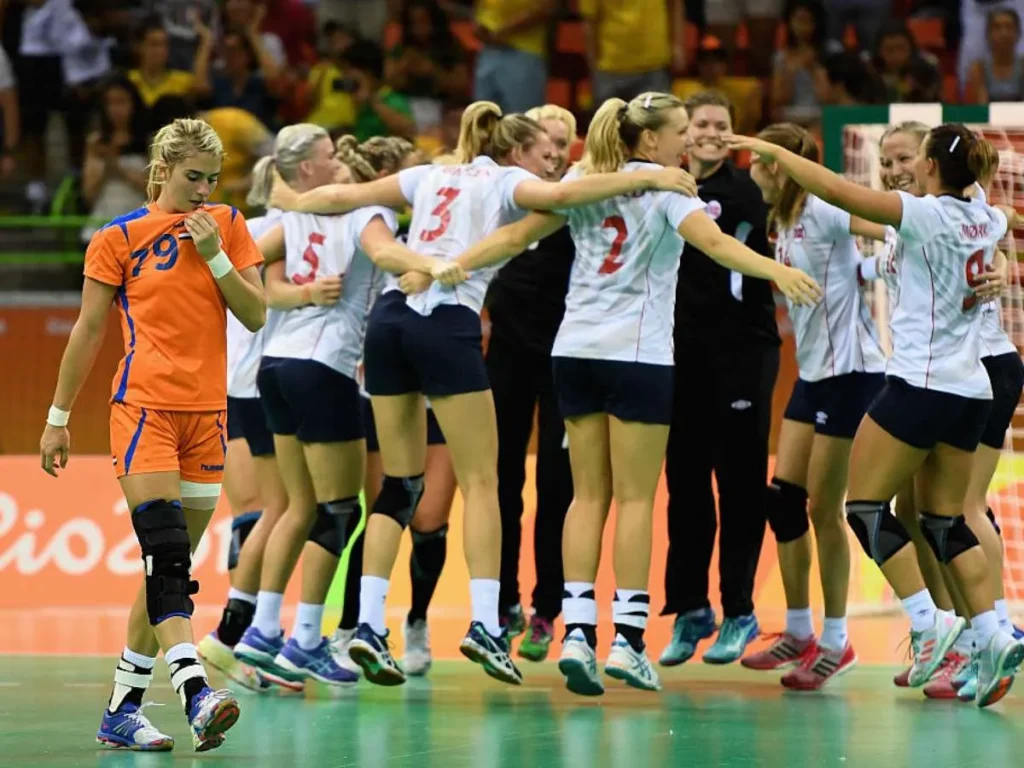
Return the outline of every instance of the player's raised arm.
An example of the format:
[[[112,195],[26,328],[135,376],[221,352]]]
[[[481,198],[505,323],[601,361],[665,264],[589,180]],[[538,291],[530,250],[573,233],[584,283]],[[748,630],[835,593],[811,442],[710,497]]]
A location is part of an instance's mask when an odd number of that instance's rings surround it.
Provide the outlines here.
[[[688,172],[680,168],[663,168],[628,172],[594,173],[573,180],[558,183],[535,180],[519,182],[514,193],[515,203],[520,207],[534,210],[551,211],[582,206],[622,195],[651,190],[671,191],[694,197],[697,193],[696,181]]]
[[[322,186],[302,193],[297,192],[275,173],[273,188],[270,198],[270,206],[284,210],[320,214],[340,214],[371,205],[380,205],[397,209],[403,209],[409,202],[403,194],[397,174],[366,183],[354,184],[334,184]]]
[[[420,254],[412,250],[396,239],[392,231],[380,215],[373,217],[362,230],[360,236],[360,245],[362,249],[378,268],[393,274],[402,274],[414,272],[430,275],[447,267],[448,263],[441,259]]]
[[[500,228],[487,237],[471,246],[453,262],[448,263],[449,268],[457,266],[466,273],[499,263],[518,255],[524,251],[532,244],[550,235],[566,224],[566,217],[551,213],[531,213],[519,221]],[[452,269],[434,277],[440,282],[447,285],[458,284],[457,273]]]

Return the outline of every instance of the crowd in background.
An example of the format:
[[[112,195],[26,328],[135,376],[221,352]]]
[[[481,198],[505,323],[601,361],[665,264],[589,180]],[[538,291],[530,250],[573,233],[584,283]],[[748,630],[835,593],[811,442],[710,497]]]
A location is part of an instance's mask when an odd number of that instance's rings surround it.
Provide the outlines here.
[[[0,0],[3,46],[0,50],[0,179],[9,190],[0,203],[2,210],[39,213],[54,210],[55,181],[72,179],[74,193],[59,212],[89,213],[106,220],[144,201],[145,147],[153,128],[180,114],[202,113],[223,137],[228,153],[217,199],[243,205],[249,170],[282,125],[305,120],[362,139],[383,133],[408,137],[432,154],[453,148],[462,110],[471,99],[493,99],[507,111],[521,111],[546,102],[561,103],[576,113],[585,129],[591,108],[610,96],[630,97],[644,90],[672,91],[682,98],[709,87],[723,91],[737,107],[736,129],[744,133],[776,119],[815,127],[825,104],[961,101],[971,103],[1024,100],[1021,22],[1024,0],[757,0],[353,0]]]

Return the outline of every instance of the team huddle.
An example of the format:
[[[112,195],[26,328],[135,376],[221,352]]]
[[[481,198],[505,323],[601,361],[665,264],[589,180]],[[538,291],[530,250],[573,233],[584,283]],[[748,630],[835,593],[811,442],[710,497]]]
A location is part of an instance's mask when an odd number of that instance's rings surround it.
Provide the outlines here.
[[[455,154],[429,165],[402,139],[332,140],[322,128],[305,124],[286,127],[254,170],[250,201],[268,213],[247,222],[234,208],[208,204],[224,153],[218,136],[201,120],[178,120],[159,131],[151,149],[149,204],[104,226],[87,249],[81,314],[68,342],[41,445],[42,468],[54,475],[68,462],[70,409],[91,367],[111,303],[120,310],[126,353],[112,383],[111,450],[146,567],[97,739],[107,747],[162,751],[174,746],[140,711],[161,648],[199,752],[219,747],[240,713],[234,694],[209,686],[203,660],[255,691],[319,683],[398,685],[430,668],[425,615],[445,557],[444,538],[456,482],[464,501],[464,551],[470,576],[471,621],[459,650],[499,682],[522,684],[499,613],[502,526],[498,501],[496,416],[482,348],[480,316],[489,284],[505,262],[568,224],[575,248],[564,312],[551,355],[558,408],[564,420],[574,492],[562,535],[564,636],[558,666],[572,693],[600,696],[595,585],[607,512],[615,501],[613,640],[604,673],[637,689],[662,689],[645,647],[654,501],[665,457],[673,406],[673,320],[680,255],[686,242],[733,272],[773,282],[785,296],[796,336],[799,378],[786,411],[768,506],[788,602],[786,631],[771,647],[742,661],[753,669],[797,668],[781,681],[789,688],[816,690],[857,663],[845,626],[850,560],[844,518],[908,610],[914,659],[901,684],[947,689],[984,707],[1004,697],[1024,657],[1002,599],[1002,547],[985,497],[1024,379],[1020,357],[1002,329],[997,303],[1007,264],[998,248],[1016,214],[987,204],[984,190],[999,162],[990,145],[961,125],[895,125],[882,140],[884,193],[848,182],[818,164],[815,142],[796,125],[772,125],[756,138],[728,136],[729,145],[753,152],[752,176],[770,206],[777,258],[765,258],[720,230],[680,161],[686,152],[687,108],[671,94],[644,93],[629,102],[611,98],[594,114],[581,161],[558,180],[545,109],[507,116],[487,101],[466,108]],[[224,485],[235,512],[230,594],[218,629],[194,645],[191,560]],[[412,531],[413,608],[404,624],[405,664],[390,654],[384,606],[404,529]],[[888,363],[861,288],[872,278],[885,280],[893,297]],[[332,639],[321,635],[325,600],[345,548],[350,551],[343,616]],[[814,523],[827,617],[820,640],[815,637],[808,600],[810,524]],[[301,595],[290,637],[280,628],[283,593],[301,555]],[[881,256],[863,259],[855,235],[885,242]],[[411,208],[407,239],[399,238],[399,212]]]

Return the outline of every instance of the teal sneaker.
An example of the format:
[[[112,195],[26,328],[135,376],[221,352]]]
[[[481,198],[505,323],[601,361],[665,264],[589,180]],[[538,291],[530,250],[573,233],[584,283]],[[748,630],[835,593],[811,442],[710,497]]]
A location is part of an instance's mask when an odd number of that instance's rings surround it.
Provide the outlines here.
[[[730,664],[741,658],[748,644],[760,634],[759,626],[755,616],[751,614],[746,616],[724,619],[715,642],[703,656],[704,663],[713,664]]]
[[[689,660],[694,654],[699,641],[710,637],[714,634],[716,627],[714,612],[709,608],[705,608],[678,615],[674,623],[672,640],[662,653],[659,659],[659,664],[668,667],[679,665]]]
[[[963,667],[954,684],[960,683],[957,689],[957,698],[963,702],[971,702],[975,700],[977,696],[978,686],[978,678],[979,664],[978,655],[976,652],[972,657],[971,661]]]

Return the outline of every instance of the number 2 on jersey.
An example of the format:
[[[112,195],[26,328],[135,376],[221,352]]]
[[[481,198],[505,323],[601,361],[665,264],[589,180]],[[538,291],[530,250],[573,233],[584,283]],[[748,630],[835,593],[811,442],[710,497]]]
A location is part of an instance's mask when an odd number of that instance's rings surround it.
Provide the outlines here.
[[[967,285],[973,289],[982,283],[978,278],[985,269],[984,264],[984,250],[979,250],[972,254],[965,264],[965,274]],[[962,306],[962,311],[966,312],[973,308],[978,302],[978,298],[976,293],[972,291],[963,301]]]
[[[617,260],[621,254],[624,243],[628,235],[626,223],[621,216],[609,216],[602,222],[602,228],[617,230],[611,247],[598,272],[607,275],[613,274],[623,266],[623,262]]]
[[[444,187],[437,190],[436,195],[442,199],[435,208],[431,211],[431,215],[439,218],[440,222],[436,228],[429,230],[423,230],[420,234],[420,240],[424,242],[431,242],[441,237],[447,230],[451,222],[451,211],[448,209],[462,191],[456,188]]]

